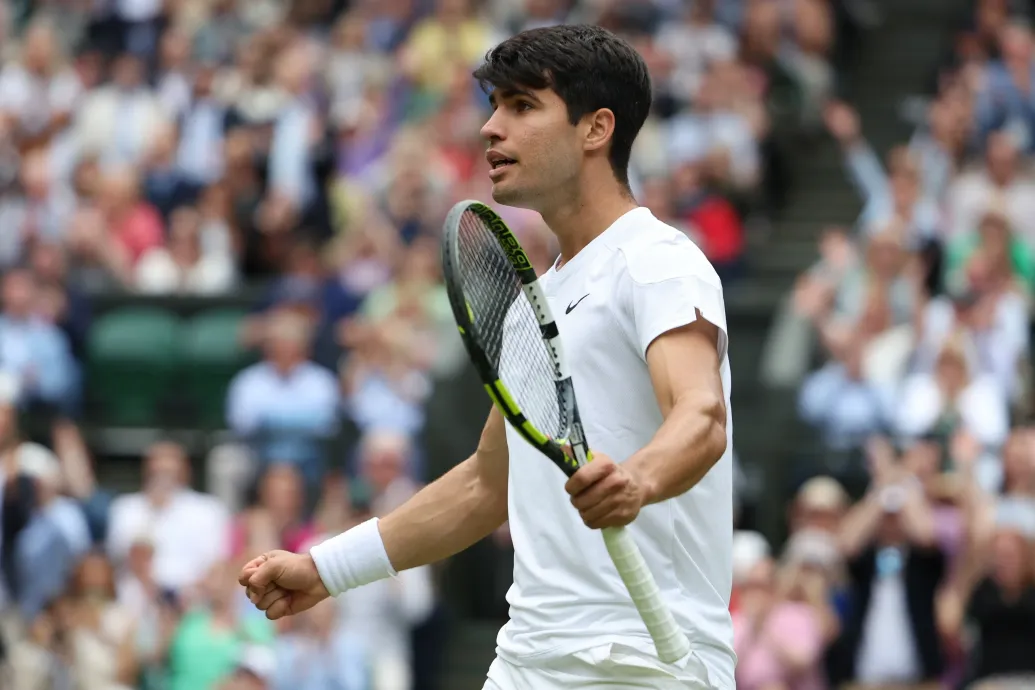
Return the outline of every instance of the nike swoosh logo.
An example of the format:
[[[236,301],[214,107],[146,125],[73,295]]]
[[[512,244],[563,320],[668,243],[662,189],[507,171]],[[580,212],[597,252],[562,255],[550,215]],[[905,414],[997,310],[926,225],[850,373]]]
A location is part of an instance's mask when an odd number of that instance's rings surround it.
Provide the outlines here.
[[[573,304],[571,302],[566,309],[565,313],[568,314],[584,299],[590,295],[586,294]]]

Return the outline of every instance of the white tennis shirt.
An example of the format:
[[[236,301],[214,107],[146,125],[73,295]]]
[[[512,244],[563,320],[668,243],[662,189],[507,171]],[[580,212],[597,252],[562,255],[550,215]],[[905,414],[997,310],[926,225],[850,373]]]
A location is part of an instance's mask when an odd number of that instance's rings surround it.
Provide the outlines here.
[[[658,335],[696,320],[696,310],[721,330],[718,345],[727,410],[727,450],[723,457],[693,489],[676,498],[644,508],[630,529],[678,623],[689,636],[692,652],[708,671],[707,686],[723,690],[735,688],[732,623],[728,609],[731,588],[732,496],[732,431],[726,321],[720,279],[700,249],[682,233],[655,218],[649,210],[641,207],[625,214],[562,267],[549,269],[540,279],[559,327],[589,447],[621,462],[649,443],[663,421],[644,358],[647,347]],[[506,424],[510,458],[509,485],[509,523],[515,550],[514,582],[507,595],[511,618],[498,635],[497,653],[504,659],[525,666],[608,643],[620,643],[654,655],[654,646],[606,550],[600,532],[586,527],[566,494],[564,474]]]

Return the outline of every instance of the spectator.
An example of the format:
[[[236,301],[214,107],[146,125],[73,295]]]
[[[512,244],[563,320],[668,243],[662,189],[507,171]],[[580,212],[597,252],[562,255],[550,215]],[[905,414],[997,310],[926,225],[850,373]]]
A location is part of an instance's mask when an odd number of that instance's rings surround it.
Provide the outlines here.
[[[69,223],[66,244],[69,254],[69,282],[78,289],[91,291],[119,289],[130,282],[131,268],[123,248],[112,239],[103,213],[96,208],[86,207],[78,210]]]
[[[242,652],[237,666],[231,675],[222,683],[218,686],[220,690],[271,690],[275,687],[272,683],[276,669],[277,662],[273,651],[258,645],[249,645]]]
[[[65,335],[69,343],[73,357],[78,361],[82,361],[85,350],[91,318],[92,306],[89,298],[83,290],[69,280],[68,252],[61,242],[36,242],[29,261],[39,287],[41,300],[41,315],[45,320],[59,328]]]
[[[167,244],[149,249],[143,254],[135,270],[135,287],[144,294],[179,294],[216,295],[224,293],[234,285],[233,258],[218,249],[205,250],[202,235],[202,218],[197,210],[184,206],[171,213]]]
[[[173,442],[160,442],[151,446],[145,455],[142,491],[118,496],[111,505],[107,541],[107,552],[120,571],[126,567],[131,546],[142,538],[147,539],[154,547],[153,577],[159,587],[181,594],[194,584],[198,573],[229,556],[229,519],[226,508],[213,497],[190,489],[188,459],[183,448]]]
[[[1022,169],[1017,144],[1004,132],[998,131],[989,135],[984,153],[984,166],[961,175],[952,182],[945,197],[948,208],[946,214],[952,224],[945,228],[946,237],[953,238],[966,234],[979,226],[981,217],[991,208],[999,207],[1009,220],[1009,225],[1018,236],[1030,242],[1035,238],[1035,222],[1032,215],[1035,210],[1035,182]]]
[[[1000,502],[1000,506],[974,482],[967,489],[967,541],[960,569],[939,601],[938,619],[941,630],[949,639],[960,640],[963,625],[968,622],[977,627],[978,635],[970,652],[971,663],[967,669],[967,682],[979,687],[995,687],[999,684],[1025,684],[1035,673],[1035,668],[1026,643],[1035,628],[1035,575],[1031,567],[1032,548],[1035,543],[1035,511],[1030,504]],[[973,462],[960,468],[973,477]],[[1030,451],[1024,459],[1030,461]]]
[[[163,118],[161,102],[147,87],[145,66],[140,57],[127,53],[118,57],[112,68],[112,82],[87,94],[76,114],[75,139],[79,155],[98,155],[103,166],[132,166],[141,162],[148,144],[161,125]],[[109,124],[119,121],[119,127],[113,128]]]
[[[16,376],[19,393],[19,403],[23,405],[41,404],[57,410],[63,415],[75,417],[78,405],[79,385],[77,366],[72,357],[70,345],[64,333],[57,326],[38,317],[35,312],[38,304],[37,283],[34,275],[26,269],[9,270],[2,278],[2,292],[0,302],[0,368]]]
[[[8,681],[12,690],[48,690],[52,688],[71,687],[74,677],[68,661],[68,644],[63,631],[62,610],[66,605],[53,602],[29,624],[27,634],[23,637],[17,637],[10,652],[11,660]]]
[[[36,483],[36,497],[40,512],[58,527],[68,547],[73,559],[77,560],[86,554],[92,545],[91,533],[82,509],[74,499],[66,495],[66,481],[62,463],[52,451],[40,444],[29,442],[21,442],[13,453],[18,469],[22,475],[32,478]]]
[[[938,357],[933,374],[914,374],[904,383],[897,414],[898,428],[903,435],[912,438],[928,434],[943,434],[947,436],[957,430],[964,430],[987,446],[997,446],[1005,440],[1009,427],[1008,412],[1005,397],[996,382],[987,377],[972,374],[961,342],[957,339],[946,343]]]
[[[1015,144],[1022,150],[1032,151],[1035,129],[1035,110],[1028,94],[1032,75],[1033,59],[1031,28],[1024,23],[1013,20],[1005,24],[999,32],[999,59],[991,62],[985,67],[981,85],[975,95],[975,116],[978,138],[982,142],[991,130],[1006,128]]]
[[[781,593],[775,566],[770,558],[756,564],[741,587],[739,611],[734,615],[734,647],[738,656],[737,687],[746,690],[760,690],[773,687],[801,690],[823,687],[820,665],[824,644],[822,622],[816,610],[810,604],[787,599],[785,592]],[[823,592],[813,590],[808,596],[823,598]],[[787,574],[788,582],[793,574]]]
[[[21,152],[53,146],[51,150],[63,153],[67,145],[66,135],[83,92],[82,86],[74,70],[68,65],[57,42],[53,24],[41,18],[30,23],[22,38],[21,61],[9,63],[0,70],[0,130],[10,135]],[[46,171],[51,175],[58,170],[59,166]]]
[[[10,267],[18,262],[35,243],[61,241],[65,234],[65,228],[77,206],[74,194],[54,178],[47,155],[47,150],[42,148],[28,151],[22,156],[20,170],[20,189],[8,192],[0,203],[0,221],[7,230],[0,237],[0,267]]]
[[[339,395],[338,384],[331,372],[308,360],[312,331],[309,321],[289,311],[276,311],[265,324],[263,344],[265,360],[240,372],[231,383],[227,399],[227,416],[230,427],[237,438],[251,449],[255,467],[261,468],[271,463],[291,463],[299,467],[311,488],[317,484],[325,460],[323,444],[336,433]]]
[[[279,61],[277,75],[280,86],[291,98],[277,118],[270,145],[269,172],[270,193],[277,202],[286,204],[286,210],[298,218],[311,218],[318,200],[314,174],[316,146],[319,142],[320,123],[307,97],[313,70],[313,50],[308,44],[300,43],[289,48]],[[309,228],[318,232],[323,228]]]
[[[455,63],[468,67],[475,64],[495,41],[491,28],[475,14],[470,0],[435,0],[433,14],[414,26],[400,56],[404,71],[422,91],[430,95],[435,95],[445,90],[452,71],[449,66]]]
[[[268,645],[273,641],[274,633],[273,625],[262,617],[242,615],[239,599],[240,593],[236,580],[236,569],[228,562],[215,563],[203,578],[174,634],[169,651],[169,690],[214,690],[234,672],[240,662],[242,653],[250,645]]]
[[[154,545],[145,537],[140,537],[130,545],[123,573],[115,584],[118,602],[135,623],[133,644],[141,690],[157,690],[164,687],[167,654],[178,623],[180,602],[175,592],[161,587],[156,581],[154,575]]]
[[[960,164],[966,151],[968,124],[966,116],[959,117],[950,99],[942,98],[935,101],[929,105],[927,125],[920,127],[909,143],[909,149],[919,168],[923,188],[921,193],[923,198],[938,200],[945,198],[948,186],[959,171]]]
[[[199,192],[198,185],[190,180],[178,164],[176,158],[176,151],[180,141],[177,129],[172,122],[163,122],[157,129],[149,143],[142,165],[142,186],[144,199],[161,215],[163,223],[168,224],[170,216],[176,208],[196,202]],[[206,142],[210,147],[213,142]]]
[[[948,285],[960,292],[979,287],[971,284],[983,277],[984,283],[999,286],[1006,290],[1018,292],[1028,299],[1035,291],[1035,256],[1030,246],[1013,234],[1006,216],[995,211],[989,211],[981,219],[976,231],[959,236],[948,247],[946,267]],[[980,261],[984,265],[976,271],[972,265]]]
[[[863,235],[880,231],[893,222],[901,227],[902,241],[913,250],[937,239],[941,220],[936,200],[921,195],[925,188],[917,161],[906,147],[895,147],[887,156],[887,172],[878,157],[863,137],[858,115],[850,106],[835,101],[827,106],[825,116],[827,127],[845,151],[845,159],[852,181],[858,189],[864,201],[863,211],[858,221],[858,232]]]
[[[210,14],[194,35],[192,53],[200,62],[214,64],[227,64],[233,57],[234,47],[238,45],[247,37],[249,28],[240,13],[236,12],[234,0],[215,0],[210,6]]]
[[[141,198],[140,180],[137,171],[132,168],[123,166],[110,168],[102,181],[98,199],[98,208],[103,214],[109,236],[104,240],[113,244],[112,250],[118,258],[123,275],[128,276],[134,270],[142,256],[149,250],[162,244],[164,239],[164,230],[161,219],[155,208]]]
[[[430,391],[429,382],[423,370],[427,353],[416,350],[414,336],[422,331],[405,318],[396,317],[381,324],[356,323],[349,329],[346,344],[351,349],[341,374],[343,379],[345,412],[361,431],[376,429],[389,429],[411,436],[415,435],[423,428],[425,416],[422,404]]]
[[[67,626],[64,632],[68,640],[71,659],[71,670],[79,687],[85,690],[127,690],[135,685],[137,674],[137,664],[134,636],[135,622],[130,612],[117,602],[113,568],[104,555],[93,553],[85,557],[79,564],[71,583],[69,592]]]
[[[326,600],[303,614],[295,624],[295,630],[277,641],[276,656],[277,677],[271,690],[293,690],[298,687],[309,689],[334,688],[342,690],[366,690],[370,688],[387,687],[374,685],[369,662],[370,638],[358,635],[356,631],[349,631],[341,626],[340,604],[335,600]],[[407,687],[401,684],[395,687]]]
[[[887,428],[892,417],[893,403],[892,391],[866,380],[863,375],[862,362],[862,344],[850,341],[845,345],[841,358],[833,360],[807,379],[800,392],[799,407],[803,420],[815,426],[822,434],[827,447],[842,450],[860,449],[866,438]]]
[[[200,187],[214,184],[222,178],[225,168],[223,137],[231,122],[231,115],[225,103],[218,99],[214,93],[216,74],[216,67],[211,64],[202,64],[194,67],[189,89],[179,118],[180,134],[177,161],[179,169],[189,183]]]
[[[234,545],[232,553],[245,559],[251,554],[277,549],[285,549],[296,553],[315,536],[314,526],[305,519],[306,495],[303,479],[296,468],[291,465],[279,465],[269,467],[259,481],[257,505],[238,517],[234,526]]]
[[[925,306],[921,319],[922,324],[915,350],[912,369],[914,373],[931,373],[939,354],[954,334],[964,345],[968,365],[976,376],[989,378],[995,382],[1006,399],[1014,403],[1023,392],[1018,373],[1028,349],[1029,339],[1027,307],[1022,297],[1014,291],[977,290],[935,297]]]
[[[325,73],[331,100],[330,110],[332,117],[340,121],[354,121],[363,107],[368,89],[387,80],[393,67],[383,53],[368,51],[368,18],[361,13],[353,11],[343,14],[335,25]]]
[[[716,0],[705,0],[685,5],[681,11],[682,21],[663,24],[656,37],[657,47],[673,61],[673,68],[667,87],[669,93],[676,94],[692,103],[698,97],[698,91],[706,77],[707,66],[714,63],[730,61],[735,58],[737,47],[736,37],[714,19]]]
[[[412,682],[410,633],[432,613],[435,598],[430,565],[401,572],[396,579],[373,584],[362,591],[354,590],[340,596],[339,622],[343,633],[364,638],[371,656],[372,690],[390,690],[401,687],[409,687]],[[370,500],[361,502],[351,516],[351,521],[357,524],[370,517],[384,515],[408,500],[419,487],[405,474],[406,468],[404,463],[409,445],[404,437],[380,434],[366,439],[361,460],[360,480],[371,489]]]
[[[62,479],[60,464],[52,453],[34,444],[20,444],[12,455],[12,463],[4,489],[4,552],[0,563],[7,581],[8,596],[16,600],[22,622],[32,622],[52,600],[62,595],[78,559],[89,545],[89,531],[82,515],[74,504],[61,497]]]
[[[842,524],[840,536],[841,546],[847,561],[850,580],[851,612],[836,646],[831,650],[829,666],[832,685],[854,680],[865,685],[936,683],[945,666],[934,621],[935,594],[945,573],[945,557],[937,544],[930,506],[917,479],[897,463],[894,454],[882,449],[870,454],[872,484],[863,499],[849,511]]]

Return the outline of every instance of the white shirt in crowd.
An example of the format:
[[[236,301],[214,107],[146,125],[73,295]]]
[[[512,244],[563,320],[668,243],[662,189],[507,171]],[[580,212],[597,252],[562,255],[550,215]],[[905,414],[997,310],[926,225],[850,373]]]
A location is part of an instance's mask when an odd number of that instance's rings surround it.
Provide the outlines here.
[[[915,437],[934,430],[945,412],[950,412],[959,417],[961,426],[985,446],[997,446],[1004,442],[1009,432],[1009,414],[1007,402],[995,380],[988,376],[977,376],[958,396],[954,404],[949,405],[932,374],[916,374],[907,378],[901,390],[896,418],[899,432],[908,437]]]
[[[967,353],[971,371],[993,377],[1002,389],[1004,397],[1010,399],[1022,391],[1023,379],[1018,376],[1018,364],[1028,351],[1030,339],[1028,313],[1024,298],[1017,294],[1007,293],[997,299],[989,328],[980,332],[968,331],[970,342]],[[924,309],[923,328],[916,352],[915,371],[931,371],[945,342],[959,327],[953,302],[945,297],[934,298]]]
[[[400,572],[396,577],[371,583],[361,588],[345,592],[339,598],[339,619],[342,632],[363,640],[371,653],[371,660],[374,690],[387,690],[411,686],[411,650],[410,635],[413,628],[423,622],[431,613],[434,603],[434,593],[430,566],[425,566]]]
[[[677,498],[644,508],[629,528],[681,628],[688,634],[693,652],[687,661],[708,675],[707,687],[732,690],[735,686],[731,620],[728,609],[731,586],[732,497],[732,426],[729,397],[731,380],[724,304],[720,280],[701,251],[682,233],[656,219],[648,209],[640,207],[624,215],[563,266],[546,271],[541,280],[563,339],[589,446],[621,462],[648,444],[663,421],[644,358],[648,346],[657,336],[703,317],[720,329],[718,347],[727,408],[727,451],[721,460],[692,490]],[[515,550],[514,583],[507,595],[511,618],[499,633],[497,651],[502,659],[519,664],[554,659],[615,643],[654,657],[654,646],[608,554],[599,532],[586,528],[564,490],[564,475],[507,425],[507,438],[510,452],[509,523]],[[501,366],[504,379],[520,380],[521,355],[508,362],[506,352]]]
[[[73,112],[83,91],[82,86],[74,71],[70,69],[61,70],[52,76],[43,78],[33,75],[18,63],[11,63],[0,70],[0,110],[16,117],[20,126],[31,131],[41,130],[49,124],[55,115]]]
[[[188,489],[181,489],[162,507],[156,507],[143,492],[121,495],[113,501],[110,512],[107,545],[108,554],[116,564],[123,564],[132,544],[146,537],[153,546],[153,576],[157,584],[166,589],[179,590],[193,585],[215,565],[230,556],[230,516],[228,510],[213,496]]]
[[[136,288],[144,294],[171,294],[218,295],[233,287],[235,280],[235,272],[232,257],[216,253],[203,254],[193,266],[185,267],[177,263],[168,250],[163,247],[156,247],[146,252],[141,258],[135,270]]]
[[[917,681],[922,675],[922,667],[917,651],[911,623],[909,616],[903,570],[878,574],[873,584],[870,604],[865,617],[862,639],[857,653],[856,664],[857,680],[866,684],[882,685],[886,683],[909,683]],[[889,553],[887,557],[896,558],[895,553]]]
[[[979,227],[980,221],[990,208],[1001,207],[1009,220],[1012,230],[1030,242],[1035,240],[1035,181],[1025,177],[1020,177],[1004,188],[999,188],[991,179],[985,169],[962,174],[951,184],[946,196],[948,201],[949,237],[956,237],[974,231]]]

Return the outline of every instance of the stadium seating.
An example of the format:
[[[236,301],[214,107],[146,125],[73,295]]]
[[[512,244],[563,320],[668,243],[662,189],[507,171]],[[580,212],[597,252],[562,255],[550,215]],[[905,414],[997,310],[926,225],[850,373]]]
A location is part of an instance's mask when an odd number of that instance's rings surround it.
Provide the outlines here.
[[[182,344],[182,381],[193,423],[198,429],[221,429],[225,424],[224,413],[226,389],[234,375],[253,361],[254,355],[241,346],[240,327],[247,313],[244,309],[220,308],[202,311],[185,320]]]
[[[86,371],[91,402],[87,409],[101,417],[108,426],[143,426],[153,422],[169,409],[178,382],[182,335],[182,321],[173,313],[160,308],[127,306],[107,313],[98,318],[91,330],[87,346]]]

